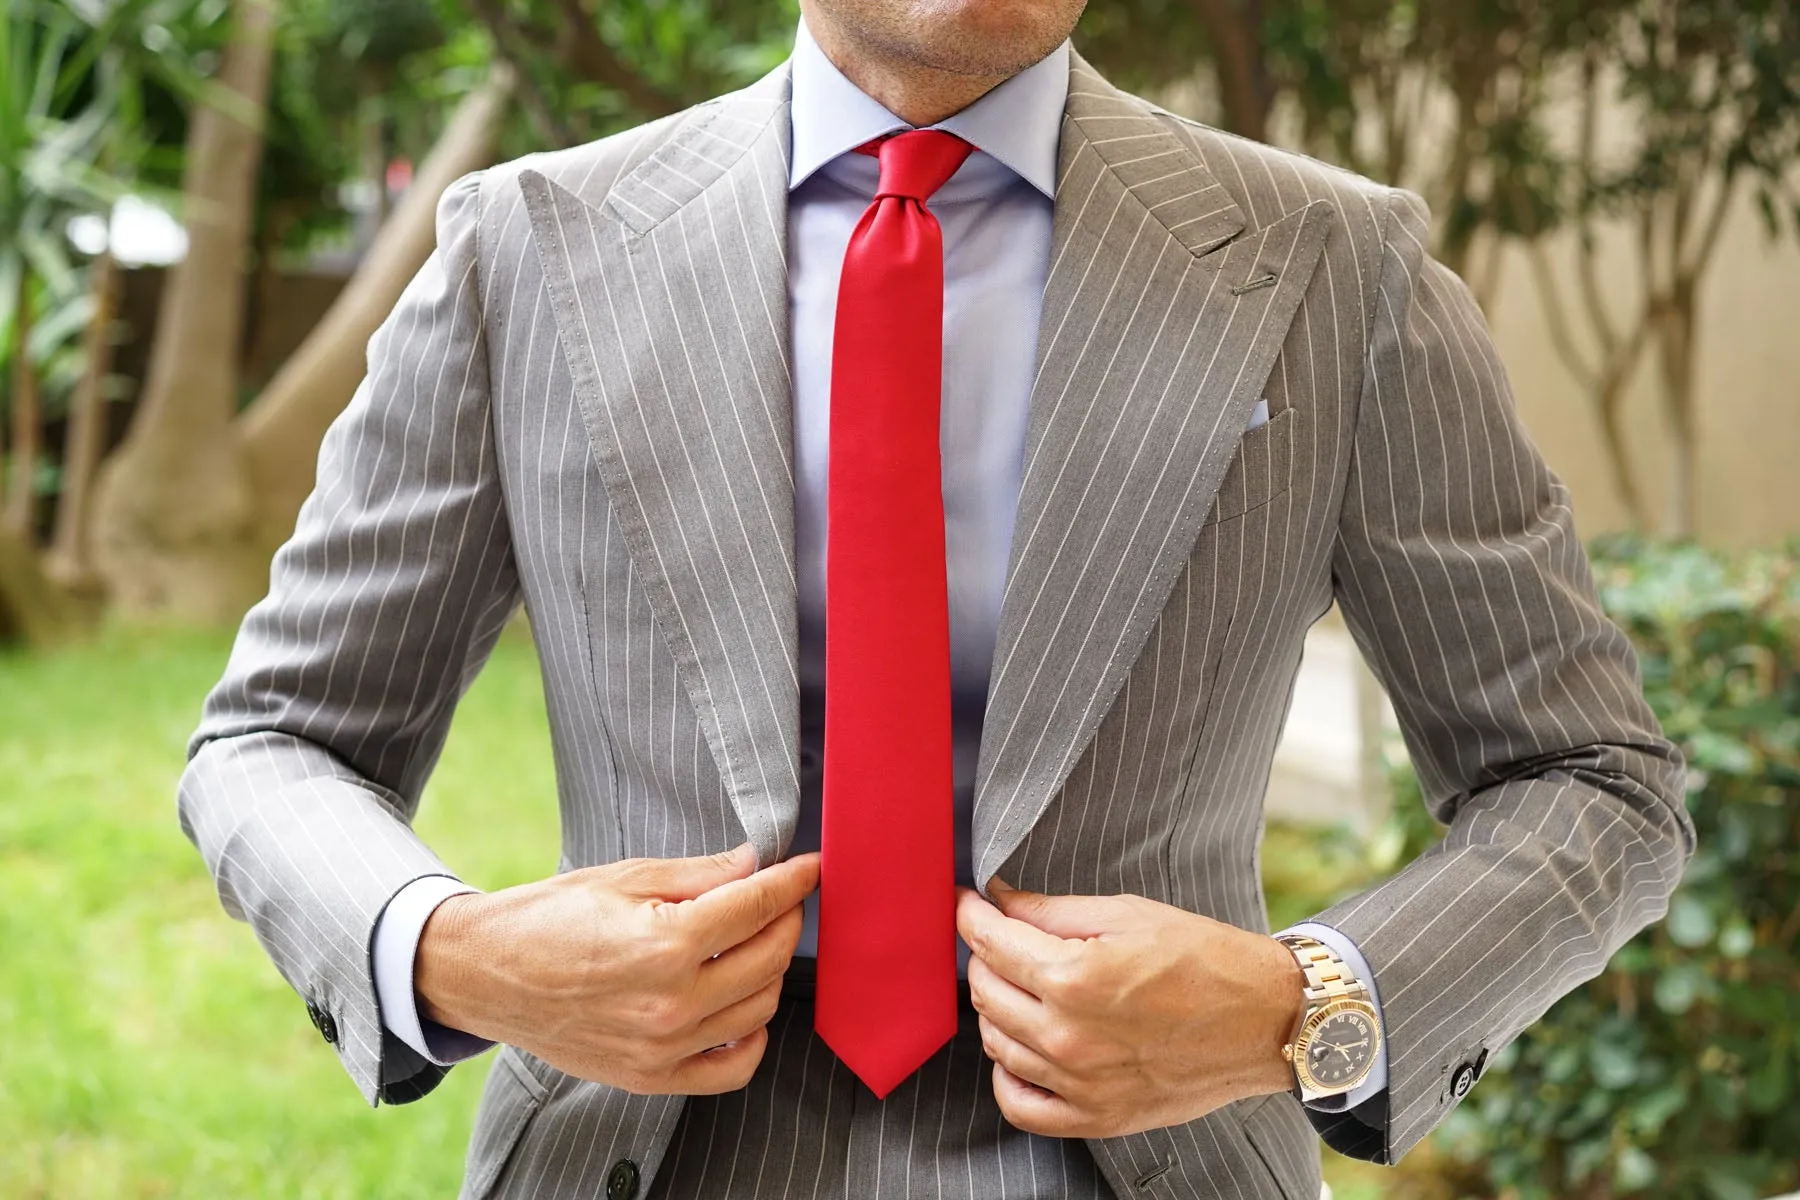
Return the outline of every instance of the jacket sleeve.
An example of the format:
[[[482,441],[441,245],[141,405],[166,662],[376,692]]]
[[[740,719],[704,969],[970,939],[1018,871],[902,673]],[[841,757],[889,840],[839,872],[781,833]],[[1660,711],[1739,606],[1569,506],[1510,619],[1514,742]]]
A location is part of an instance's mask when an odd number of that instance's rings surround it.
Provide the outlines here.
[[[417,1099],[444,1074],[383,1029],[372,976],[371,937],[387,901],[414,878],[451,873],[410,829],[422,787],[442,747],[454,705],[481,665],[516,603],[517,583],[496,467],[478,286],[479,176],[453,184],[438,205],[438,247],[369,344],[367,378],[322,442],[315,490],[302,508],[294,535],[275,557],[269,594],[246,616],[225,672],[206,703],[178,794],[182,828],[201,851],[227,911],[250,925],[370,1104]]]
[[[1634,651],[1600,608],[1566,491],[1524,433],[1482,315],[1461,280],[1427,254],[1425,205],[1410,193],[1393,192],[1370,322],[1369,354],[1334,560],[1336,593],[1351,630],[1391,696],[1431,811],[1450,828],[1443,842],[1392,878],[1318,917],[1358,945],[1378,979],[1389,1049],[1388,1091],[1350,1114],[1311,1114],[1327,1141],[1343,1152],[1379,1162],[1396,1162],[1464,1096],[1492,1057],[1569,990],[1600,972],[1615,949],[1660,916],[1693,848],[1682,764],[1644,701]]]

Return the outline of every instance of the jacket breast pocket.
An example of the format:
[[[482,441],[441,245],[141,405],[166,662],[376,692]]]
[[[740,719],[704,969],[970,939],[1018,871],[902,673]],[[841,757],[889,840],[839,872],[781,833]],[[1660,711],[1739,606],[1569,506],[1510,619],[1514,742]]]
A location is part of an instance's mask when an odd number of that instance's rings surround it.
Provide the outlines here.
[[[1243,433],[1205,524],[1210,525],[1234,519],[1265,505],[1292,487],[1294,433],[1300,414],[1290,406],[1276,413],[1265,423]]]

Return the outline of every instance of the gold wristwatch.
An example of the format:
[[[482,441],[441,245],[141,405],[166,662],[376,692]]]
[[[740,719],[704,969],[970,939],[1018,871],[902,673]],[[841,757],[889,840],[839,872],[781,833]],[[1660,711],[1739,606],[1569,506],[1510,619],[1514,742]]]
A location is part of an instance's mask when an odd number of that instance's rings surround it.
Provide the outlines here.
[[[1283,1055],[1295,1071],[1295,1094],[1305,1103],[1350,1092],[1366,1078],[1375,1063],[1383,1035],[1379,1013],[1371,1001],[1369,989],[1329,946],[1301,934],[1283,934],[1277,938],[1294,954],[1304,974],[1306,1008],[1292,1039],[1283,1049]]]

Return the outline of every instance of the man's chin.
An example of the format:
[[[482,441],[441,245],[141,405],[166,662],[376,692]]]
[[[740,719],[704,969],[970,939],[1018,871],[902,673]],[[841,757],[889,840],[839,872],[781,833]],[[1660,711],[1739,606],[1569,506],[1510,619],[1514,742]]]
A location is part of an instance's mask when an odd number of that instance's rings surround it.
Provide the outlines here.
[[[919,65],[942,73],[973,77],[1010,77],[1042,60],[1068,36],[1084,5],[1083,0],[939,0],[919,7],[914,24],[905,33],[907,55]]]

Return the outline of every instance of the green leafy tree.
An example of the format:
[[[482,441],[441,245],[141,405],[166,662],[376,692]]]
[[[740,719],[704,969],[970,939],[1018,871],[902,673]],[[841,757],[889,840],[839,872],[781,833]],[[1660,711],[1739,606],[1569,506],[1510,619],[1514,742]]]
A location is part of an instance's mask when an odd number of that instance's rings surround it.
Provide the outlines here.
[[[17,586],[11,603],[17,627],[44,630],[57,622],[18,615],[28,603],[40,607],[57,603],[59,592],[42,574],[38,548],[42,497],[57,478],[41,442],[44,418],[66,401],[69,431],[56,513],[52,573],[64,581],[85,575],[85,500],[98,454],[113,274],[109,253],[87,264],[71,253],[63,231],[71,217],[109,216],[114,203],[154,161],[153,123],[145,117],[147,95],[186,88],[192,80],[185,55],[154,49],[171,24],[194,26],[196,7],[190,0],[15,0],[0,20],[0,361],[6,365],[12,449],[3,524],[10,541],[7,574]]]
[[[1494,286],[1494,259],[1478,263],[1471,256],[1485,233],[1489,249],[1522,232],[1521,216],[1543,224],[1526,199],[1545,204],[1557,164],[1539,125],[1550,80],[1587,45],[1622,0],[1475,0],[1433,5],[1401,0],[1133,0],[1128,4],[1091,7],[1079,35],[1084,50],[1127,85],[1154,90],[1194,81],[1197,70],[1211,76],[1217,121],[1230,130],[1266,141],[1277,129],[1289,132],[1302,148],[1370,177],[1421,191],[1437,215],[1435,252],[1487,297]]]
[[[587,0],[465,0],[469,10],[488,32],[497,55],[518,71],[521,99],[537,149],[572,145],[671,113],[747,83],[777,64],[788,52],[799,9],[793,0],[751,0],[727,5],[698,0],[628,0],[600,5]]]
[[[1532,258],[1556,351],[1592,398],[1611,451],[1619,491],[1638,526],[1682,537],[1694,532],[1698,416],[1697,333],[1702,315],[1702,289],[1729,220],[1750,197],[1761,208],[1770,237],[1800,231],[1800,194],[1792,185],[1800,154],[1800,9],[1787,0],[1729,0],[1701,5],[1667,0],[1634,0],[1616,20],[1600,24],[1580,60],[1577,137],[1546,206],[1527,199],[1519,223],[1539,234],[1560,223],[1574,231],[1577,252],[1572,281],[1557,277],[1540,249]],[[1645,359],[1654,364],[1665,419],[1675,447],[1661,515],[1630,462],[1623,411],[1626,384]],[[1600,226],[1609,222],[1629,229],[1641,282],[1635,289],[1615,271],[1602,280]],[[1601,136],[1600,125],[1608,117],[1625,120],[1631,132],[1624,138]]]
[[[9,359],[12,450],[4,516],[5,525],[16,538],[35,539],[41,455],[42,401],[39,372],[55,328],[38,328],[39,306],[69,302],[81,294],[79,277],[63,236],[63,225],[72,214],[106,210],[116,189],[96,167],[113,107],[105,94],[74,95],[80,82],[81,23],[62,8],[28,1],[12,6],[0,23],[0,326],[9,334],[0,350]]]

